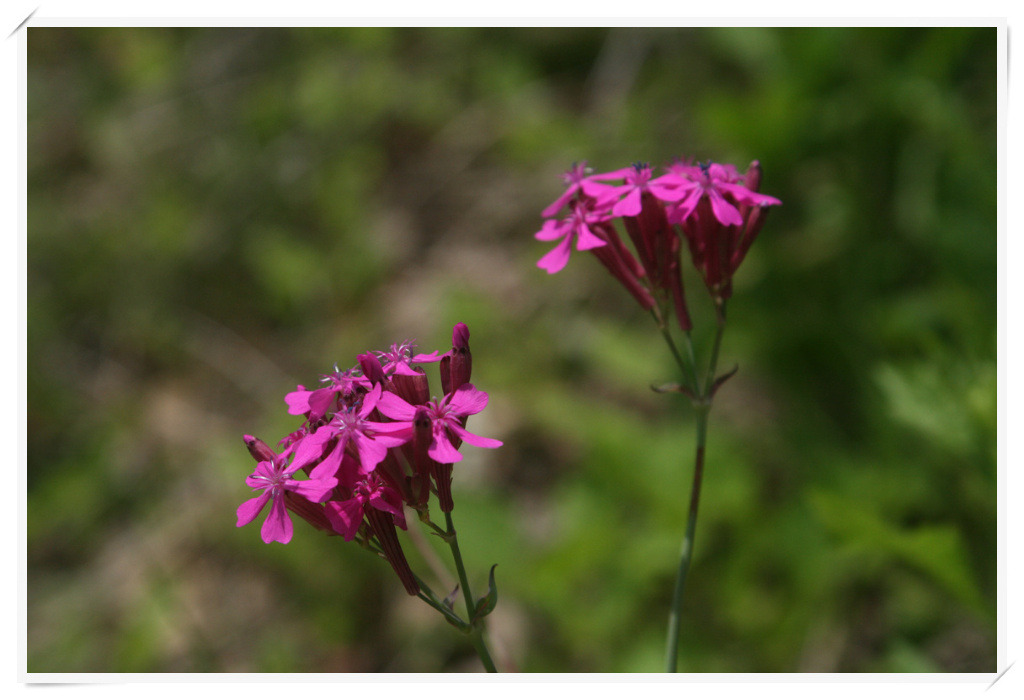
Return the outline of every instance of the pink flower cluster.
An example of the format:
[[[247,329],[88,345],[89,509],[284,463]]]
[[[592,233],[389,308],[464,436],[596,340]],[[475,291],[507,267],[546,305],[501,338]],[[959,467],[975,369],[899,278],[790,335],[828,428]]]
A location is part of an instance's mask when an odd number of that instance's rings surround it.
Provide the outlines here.
[[[442,512],[453,510],[451,491],[452,465],[462,459],[459,449],[463,442],[490,449],[503,445],[500,441],[471,433],[465,428],[468,417],[485,409],[489,396],[470,383],[472,364],[468,327],[460,322],[453,329],[453,348],[447,353],[414,354],[412,343],[393,345],[386,351],[358,355],[358,366],[324,375],[320,388],[308,389],[301,385],[284,397],[290,414],[303,417],[301,428],[282,439],[280,454],[256,437],[245,436],[246,445],[258,464],[245,483],[262,493],[240,505],[237,511],[237,526],[249,524],[270,504],[270,511],[262,527],[263,541],[289,543],[293,532],[288,510],[325,532],[364,542],[375,540],[411,595],[420,591],[397,539],[396,527],[406,529],[404,504],[426,515],[430,493],[435,493]],[[431,398],[426,374],[418,364],[439,362],[443,398]]]
[[[541,213],[547,219],[534,237],[542,241],[557,241],[557,245],[536,263],[552,275],[567,265],[573,245],[580,251],[591,251],[646,310],[671,299],[678,321],[684,331],[691,327],[680,274],[680,250],[685,239],[693,262],[716,302],[730,298],[732,277],[759,232],[769,206],[781,204],[778,199],[758,193],[762,172],[756,160],[743,175],[733,166],[714,163],[674,162],[657,178],[646,163],[602,174],[590,174],[585,163],[577,164],[564,175],[568,189]],[[613,224],[620,218],[633,246],[634,253],[624,244]]]

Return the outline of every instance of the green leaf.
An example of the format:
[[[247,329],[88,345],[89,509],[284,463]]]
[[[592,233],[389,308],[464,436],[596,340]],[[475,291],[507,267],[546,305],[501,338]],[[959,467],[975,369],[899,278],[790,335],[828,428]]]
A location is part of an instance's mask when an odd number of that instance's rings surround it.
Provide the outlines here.
[[[489,575],[489,584],[487,594],[479,599],[476,604],[473,616],[473,623],[487,616],[495,608],[497,600],[497,591],[494,577],[494,573],[497,563],[491,567]]]

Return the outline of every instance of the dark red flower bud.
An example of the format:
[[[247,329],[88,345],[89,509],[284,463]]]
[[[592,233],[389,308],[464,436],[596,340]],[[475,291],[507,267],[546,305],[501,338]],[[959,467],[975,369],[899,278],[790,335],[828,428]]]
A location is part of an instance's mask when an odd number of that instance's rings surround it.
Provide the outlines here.
[[[260,439],[250,435],[244,435],[244,441],[250,453],[257,462],[269,461],[273,461],[277,455],[275,451]]]
[[[472,367],[472,355],[467,342],[463,347],[454,346],[451,353],[449,366],[450,376],[450,391],[454,391],[465,384],[470,382]]]
[[[371,353],[366,353],[358,356],[358,361],[364,375],[373,385],[385,383],[385,377],[382,366],[378,358]]]
[[[452,347],[457,349],[462,348],[469,349],[469,340],[470,334],[467,326],[465,323],[459,322],[453,327],[452,338]]]

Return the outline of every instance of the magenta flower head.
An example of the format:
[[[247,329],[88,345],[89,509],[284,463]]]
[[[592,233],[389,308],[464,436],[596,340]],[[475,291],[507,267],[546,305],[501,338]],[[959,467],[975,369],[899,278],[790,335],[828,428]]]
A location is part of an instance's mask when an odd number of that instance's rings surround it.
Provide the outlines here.
[[[287,512],[285,496],[287,492],[292,492],[315,504],[324,501],[330,494],[338,482],[334,477],[303,480],[298,480],[291,478],[300,466],[294,463],[288,467],[286,458],[276,455],[273,459],[261,461],[257,464],[255,471],[246,479],[246,485],[263,493],[242,503],[237,510],[237,527],[241,527],[253,521],[269,502],[271,506],[270,511],[261,529],[262,539],[267,543],[275,541],[283,543],[290,542],[293,530],[292,523]]]
[[[244,435],[245,446],[258,464],[245,482],[258,493],[237,508],[237,526],[250,524],[270,505],[261,533],[265,542],[289,542],[293,534],[291,515],[297,515],[319,529],[347,540],[354,540],[384,555],[411,596],[420,593],[420,584],[405,558],[396,530],[407,528],[405,506],[414,509],[422,521],[429,523],[433,495],[444,513],[452,512],[451,482],[452,464],[462,459],[459,449],[463,442],[494,449],[502,442],[466,431],[467,418],[482,411],[488,403],[488,395],[469,384],[472,362],[467,325],[458,322],[452,330],[452,347],[447,353],[417,353],[411,341],[392,345],[385,351],[359,354],[357,367],[322,375],[323,386],[309,391],[301,385],[285,396],[289,414],[303,417],[301,425],[282,439],[280,454],[255,436]],[[439,362],[445,393],[441,401],[431,398],[426,372],[417,364]]]
[[[692,328],[683,287],[680,262],[681,242],[685,237],[692,258],[716,302],[730,296],[732,274],[742,260],[761,227],[768,207],[780,204],[778,199],[759,193],[760,169],[756,160],[744,175],[733,166],[709,162],[701,164],[680,161],[668,166],[665,173],[657,178],[646,163],[590,176],[576,167],[565,176],[571,187],[543,213],[548,218],[563,206],[570,206],[570,216],[561,220],[547,219],[534,238],[559,243],[536,263],[550,274],[565,268],[575,239],[577,250],[589,250],[646,310],[652,310],[659,320],[672,309],[683,332]],[[633,245],[631,251],[621,240],[613,224],[620,219]]]
[[[717,302],[727,299],[732,295],[732,278],[760,230],[767,213],[767,207],[781,205],[781,200],[755,191],[760,186],[761,172],[759,162],[753,161],[745,175],[740,175],[734,167],[711,163],[687,167],[678,171],[681,181],[691,177],[687,196],[668,212],[669,220],[681,227],[687,240],[694,265],[701,272],[707,287]]]

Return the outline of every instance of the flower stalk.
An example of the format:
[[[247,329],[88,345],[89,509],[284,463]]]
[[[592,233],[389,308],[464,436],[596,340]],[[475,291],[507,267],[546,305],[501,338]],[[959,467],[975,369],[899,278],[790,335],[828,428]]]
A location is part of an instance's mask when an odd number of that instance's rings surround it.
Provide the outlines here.
[[[691,161],[674,161],[659,178],[646,163],[592,176],[584,163],[575,166],[565,175],[566,191],[541,213],[547,219],[535,236],[537,240],[557,243],[536,265],[552,275],[567,265],[573,249],[591,252],[652,316],[682,374],[682,382],[651,387],[659,393],[674,392],[689,396],[696,413],[696,444],[688,513],[669,616],[666,655],[666,671],[675,672],[677,667],[682,601],[692,556],[704,468],[709,415],[715,393],[736,370],[717,377],[717,368],[725,324],[725,306],[732,293],[732,278],[763,225],[769,208],[781,204],[780,200],[759,192],[762,175],[760,164],[755,160],[742,175],[734,166],[710,162],[698,163]],[[691,335],[693,324],[688,310],[681,271],[681,251],[685,249],[702,280],[715,309],[716,328],[706,374],[701,382]],[[686,355],[680,352],[667,319],[672,312],[685,341]],[[620,219],[636,254],[626,248],[612,223]],[[569,215],[561,219],[552,218],[568,207]]]
[[[290,512],[331,535],[362,544],[389,563],[408,594],[419,598],[442,614],[447,621],[468,635],[488,672],[497,671],[483,638],[483,618],[493,610],[497,597],[492,570],[488,595],[474,605],[451,516],[454,505],[451,490],[453,466],[463,460],[462,445],[497,449],[503,442],[467,431],[467,419],[485,409],[490,397],[470,383],[472,364],[468,327],[460,322],[452,330],[452,349],[446,353],[415,354],[413,342],[392,345],[388,350],[358,355],[358,365],[321,376],[322,387],[309,389],[301,385],[284,397],[290,414],[304,419],[300,427],[282,440],[280,453],[252,435],[243,436],[246,447],[258,465],[245,482],[258,494],[237,507],[237,527],[253,522],[269,505],[269,514],[260,532],[265,542],[289,543],[294,533]],[[466,600],[466,620],[453,611],[453,598],[440,600],[413,570],[405,556],[398,530],[407,530],[405,506],[450,545]],[[431,398],[427,376],[418,364],[439,362],[443,397]],[[437,494],[437,507],[446,515],[447,531],[432,523],[429,511],[431,494]]]
[[[467,612],[467,616],[470,620],[468,633],[482,663],[487,672],[492,673],[497,671],[483,636],[483,617],[475,615],[477,605],[474,600],[458,542],[457,535],[450,512],[445,513],[448,536],[446,540],[451,550],[456,567],[464,597]]]

